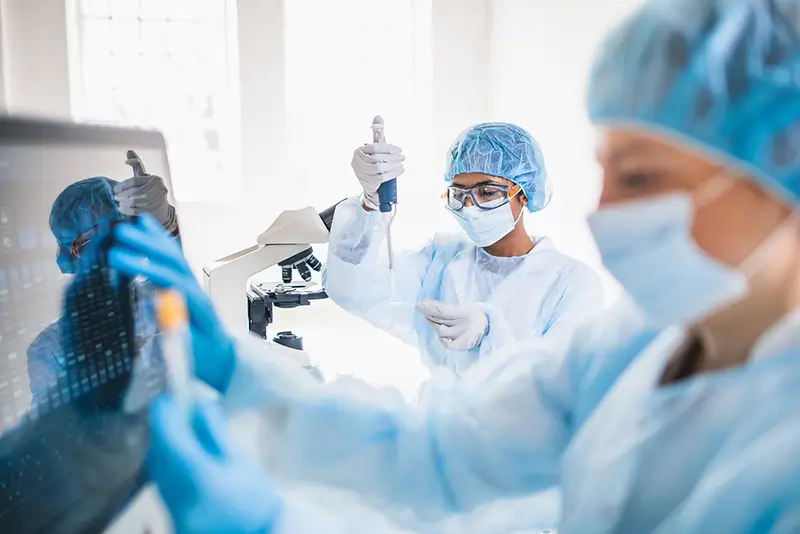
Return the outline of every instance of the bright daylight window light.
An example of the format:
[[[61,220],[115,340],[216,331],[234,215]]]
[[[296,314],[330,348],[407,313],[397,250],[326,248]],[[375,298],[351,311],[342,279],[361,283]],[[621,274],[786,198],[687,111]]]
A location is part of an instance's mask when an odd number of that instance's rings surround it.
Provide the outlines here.
[[[360,190],[350,166],[353,149],[359,145],[372,141],[371,124],[374,115],[381,114],[386,122],[386,137],[388,142],[401,145],[409,158],[408,170],[426,159],[428,141],[425,136],[430,128],[430,109],[425,102],[431,98],[432,88],[429,79],[421,80],[419,70],[428,64],[417,56],[430,56],[429,27],[419,31],[416,13],[422,3],[417,0],[380,0],[380,9],[374,9],[374,0],[348,0],[344,3],[325,0],[289,0],[285,4],[286,115],[289,169],[293,184],[309,193],[303,199],[321,207]],[[403,180],[400,192],[403,198],[415,198],[417,180]],[[314,156],[308,157],[309,143],[314,145]]]
[[[398,248],[419,246],[432,235],[431,214],[444,211],[438,194],[441,189],[441,169],[433,173],[429,167],[432,87],[431,64],[431,0],[288,0],[284,1],[285,78],[288,178],[302,197],[287,199],[281,209],[313,205],[321,209],[344,197],[359,194],[360,187],[350,165],[354,148],[372,141],[371,123],[375,113],[384,116],[387,141],[402,146],[407,156],[407,173],[398,183],[399,207],[393,232]],[[420,362],[418,350],[340,310],[320,304],[311,310],[305,323],[298,312],[291,327],[304,332],[306,349],[313,355],[320,355],[320,366],[327,375],[352,374],[371,383],[398,387],[408,399],[415,399],[420,382],[429,374]]]
[[[121,124],[160,129],[167,139],[177,198],[181,201],[238,199],[241,192],[238,83],[236,48],[235,0],[74,0],[75,39],[73,45],[73,114],[79,120]]]

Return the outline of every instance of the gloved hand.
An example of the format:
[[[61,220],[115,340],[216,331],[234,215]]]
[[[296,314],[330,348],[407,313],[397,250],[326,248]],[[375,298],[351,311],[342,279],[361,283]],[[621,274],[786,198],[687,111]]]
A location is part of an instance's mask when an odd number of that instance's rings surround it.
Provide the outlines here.
[[[122,214],[128,216],[135,216],[150,213],[170,234],[174,234],[177,229],[177,219],[174,207],[169,204],[167,196],[168,191],[161,177],[154,175],[147,175],[130,178],[116,185],[114,189],[115,199],[119,206]]]
[[[108,255],[110,267],[131,278],[141,274],[159,287],[176,289],[186,298],[189,315],[195,373],[198,378],[222,393],[226,390],[233,373],[235,358],[234,345],[219,319],[209,298],[201,288],[176,242],[166,234],[163,227],[149,215],[143,215],[136,222],[117,225],[114,231],[114,242]]]
[[[355,150],[351,165],[363,189],[362,202],[365,207],[374,210],[379,207],[378,189],[383,182],[396,178],[404,173],[403,162],[405,158],[400,147],[384,143],[374,143],[361,146]]]
[[[480,345],[484,336],[488,333],[489,323],[487,315],[475,305],[462,306],[448,304],[436,301],[422,301],[417,307],[418,311],[424,315],[444,347],[456,350],[470,350]]]
[[[224,417],[218,406],[212,403],[198,404],[188,409],[179,405],[170,397],[164,396],[155,400],[150,410],[151,440],[147,463],[148,472],[172,517],[176,534],[270,534],[281,512],[282,501],[265,473],[242,452],[234,449],[229,443]]]

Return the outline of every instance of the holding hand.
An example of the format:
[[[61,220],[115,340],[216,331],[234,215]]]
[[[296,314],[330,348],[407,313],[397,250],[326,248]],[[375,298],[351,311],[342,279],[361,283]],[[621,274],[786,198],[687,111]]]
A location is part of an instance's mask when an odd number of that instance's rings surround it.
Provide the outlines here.
[[[424,315],[444,347],[456,350],[469,350],[479,346],[489,329],[489,320],[485,313],[475,305],[462,306],[448,304],[436,301],[423,301],[417,306],[418,311]]]
[[[211,402],[192,406],[189,413],[170,397],[161,397],[153,403],[150,414],[151,442],[148,458],[148,471],[173,519],[175,532],[179,534],[215,534],[224,532],[230,534],[270,534],[281,511],[282,502],[265,473],[242,452],[234,449],[228,441],[226,423],[219,407]]]
[[[122,214],[128,216],[136,216],[149,213],[166,229],[169,234],[174,234],[177,229],[177,219],[174,207],[169,204],[167,195],[168,191],[161,177],[154,175],[147,175],[130,178],[116,185],[114,189],[115,199],[118,204]]]
[[[176,241],[168,236],[161,225],[149,215],[143,215],[136,223],[118,225],[114,231],[114,243],[109,252],[109,265],[128,277],[143,276],[159,287],[179,290],[186,300],[189,314],[195,373],[199,379],[221,392],[226,390],[233,372],[235,354],[233,342],[227,334],[210,300],[200,286]]]
[[[374,143],[361,146],[355,150],[351,165],[363,189],[362,204],[367,208],[373,210],[377,209],[379,201],[378,190],[383,182],[396,178],[404,173],[403,162],[405,158],[400,147],[384,143]]]

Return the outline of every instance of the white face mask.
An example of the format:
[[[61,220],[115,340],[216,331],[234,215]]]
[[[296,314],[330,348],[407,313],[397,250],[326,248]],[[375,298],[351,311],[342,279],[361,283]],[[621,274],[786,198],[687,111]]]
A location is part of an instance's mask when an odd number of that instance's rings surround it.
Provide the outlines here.
[[[719,181],[710,182],[696,197],[688,193],[675,193],[660,195],[650,199],[632,201],[601,209],[589,216],[588,223],[597,243],[604,265],[630,295],[654,325],[664,327],[677,324],[689,324],[743,298],[747,294],[749,278],[762,267],[782,229],[795,220],[794,215],[751,253],[749,257],[736,268],[730,267],[708,256],[694,241],[691,231],[695,211],[729,190],[734,181],[726,177],[725,182]]]
[[[515,220],[510,202],[500,207],[488,211],[475,206],[466,206],[457,211],[447,210],[452,213],[472,242],[477,246],[482,248],[487,247],[497,242],[512,231],[522,216],[522,208],[519,215]]]

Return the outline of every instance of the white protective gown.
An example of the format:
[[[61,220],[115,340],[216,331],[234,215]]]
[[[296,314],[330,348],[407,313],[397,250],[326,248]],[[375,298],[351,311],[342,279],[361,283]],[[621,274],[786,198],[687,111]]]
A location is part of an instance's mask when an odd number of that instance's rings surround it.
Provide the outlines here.
[[[338,306],[420,349],[424,364],[432,368],[442,366],[460,375],[478,360],[518,342],[548,342],[557,353],[565,350],[576,327],[603,309],[604,297],[599,277],[585,264],[559,252],[548,238],[535,238],[536,246],[525,256],[506,258],[494,257],[459,235],[437,235],[419,251],[395,251],[394,293],[387,258],[384,229],[380,213],[364,211],[358,198],[351,198],[338,205],[331,230],[329,250],[324,277],[325,291]],[[477,304],[489,317],[489,332],[477,349],[461,351],[444,348],[433,331],[415,307],[423,299],[463,305]]]
[[[223,402],[230,411],[252,408],[258,412],[262,465],[285,480],[319,483],[354,491],[381,507],[414,511],[422,532],[448,532],[446,525],[508,499],[523,498],[560,484],[563,502],[559,532],[576,534],[650,532],[773,534],[795,532],[800,526],[800,342],[796,337],[797,314],[765,335],[747,364],[721,372],[702,374],[665,386],[658,384],[666,364],[684,336],[680,328],[659,333],[649,330],[632,314],[610,314],[590,328],[582,329],[566,357],[526,351],[507,357],[504,364],[478,365],[462,378],[449,403],[412,407],[390,392],[376,391],[350,378],[319,386],[275,346],[267,360],[260,345],[251,353],[245,342],[240,347],[236,370]],[[463,520],[461,533],[521,532],[516,514],[509,513],[506,525]],[[353,519],[351,530],[345,522],[337,532],[360,532],[359,520]],[[542,519],[554,512],[542,504]]]

